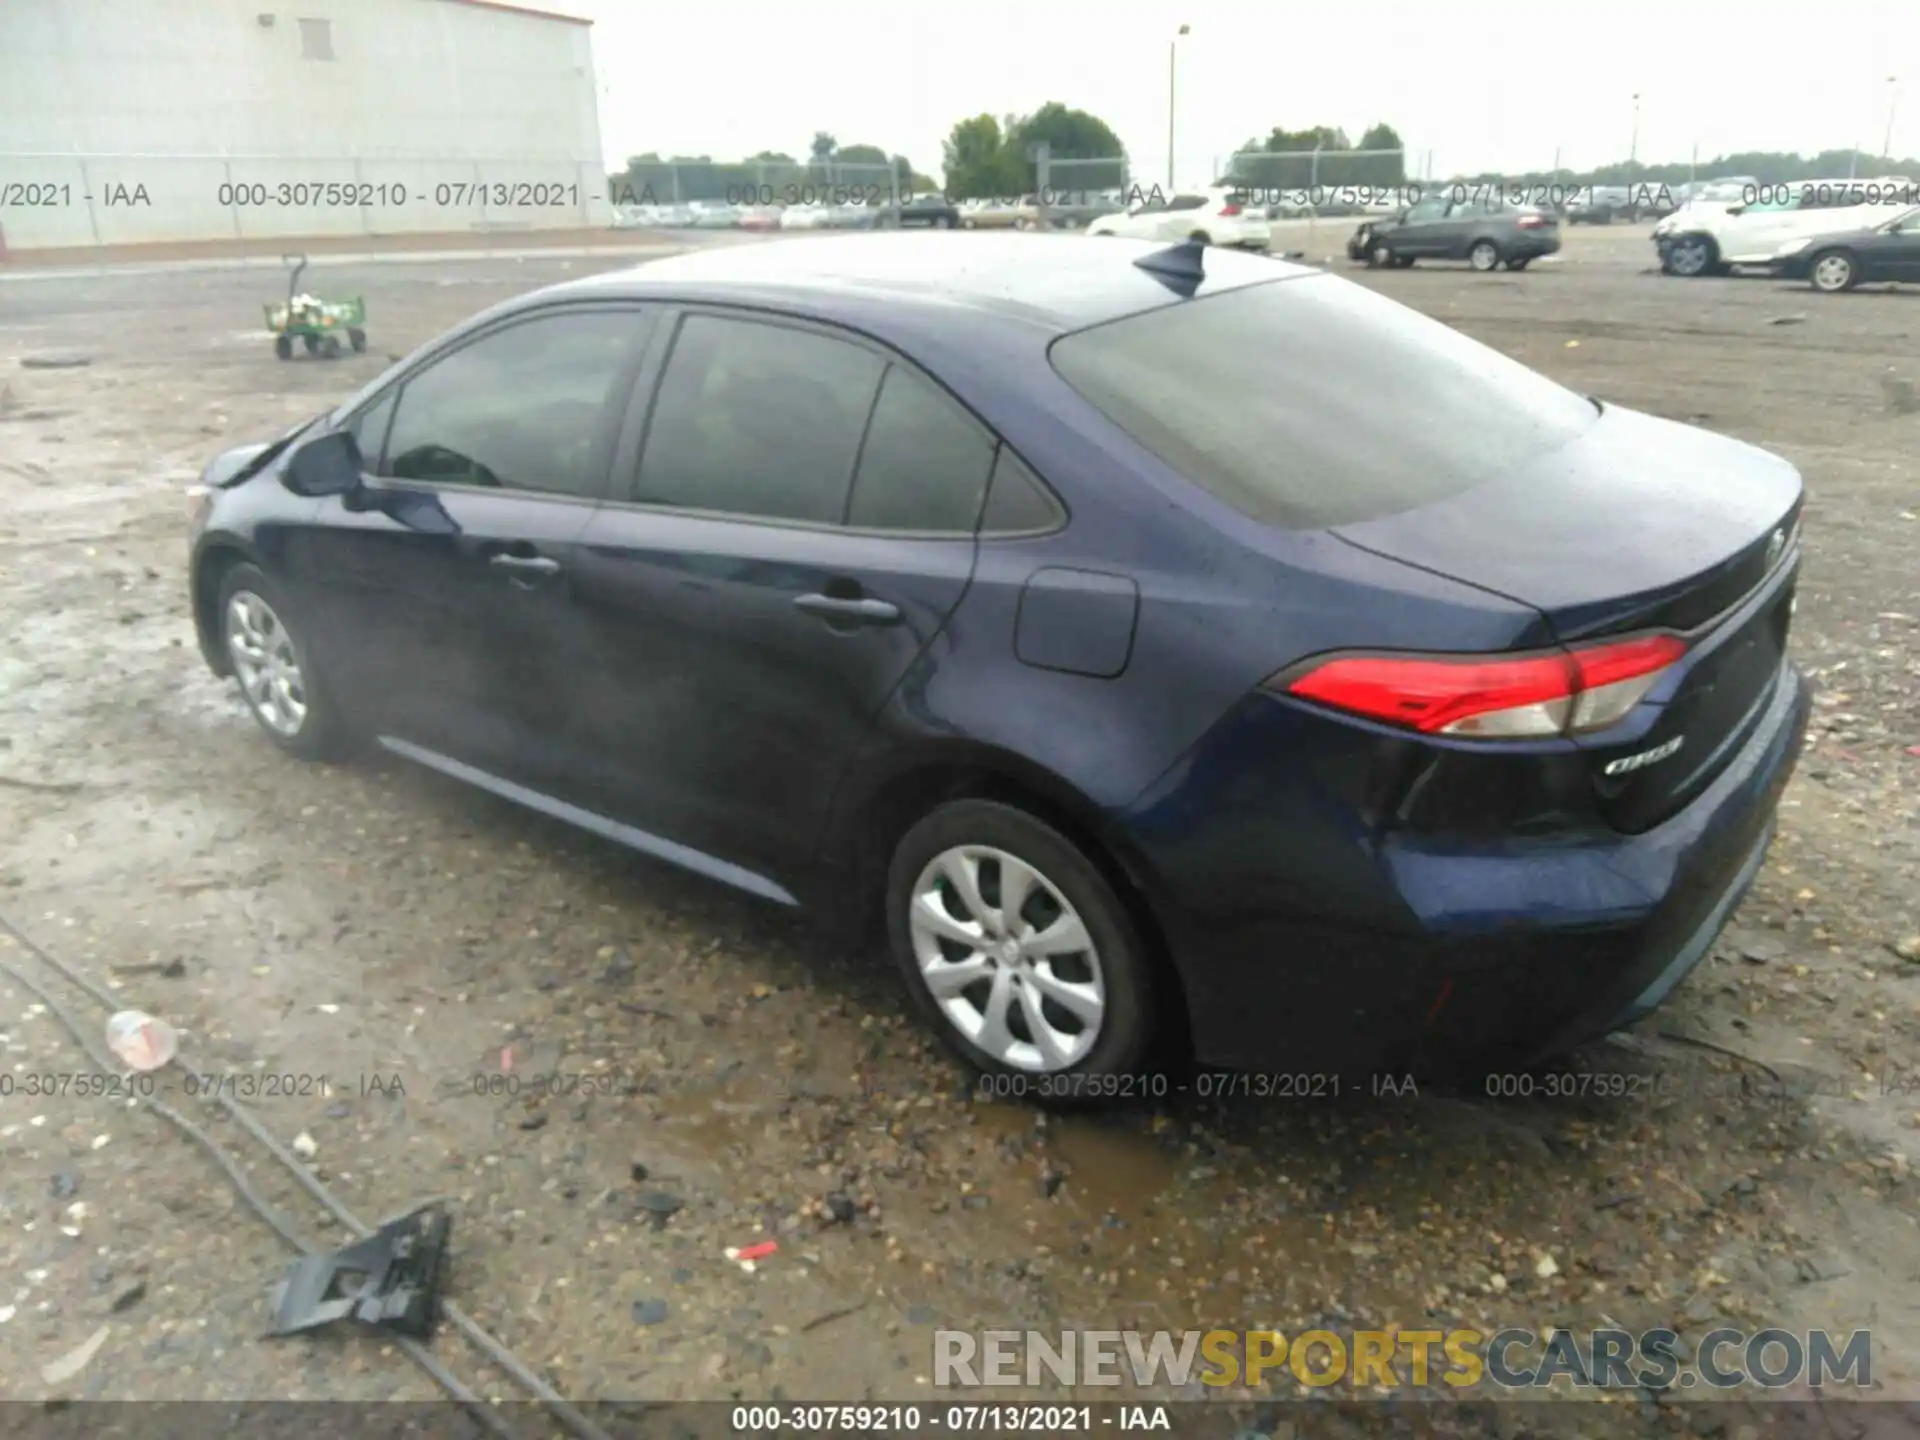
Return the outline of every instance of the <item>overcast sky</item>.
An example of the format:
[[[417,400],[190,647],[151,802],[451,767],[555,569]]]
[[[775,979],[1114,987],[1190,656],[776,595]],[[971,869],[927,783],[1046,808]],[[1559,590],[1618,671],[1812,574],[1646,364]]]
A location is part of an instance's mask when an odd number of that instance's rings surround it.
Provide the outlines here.
[[[611,163],[643,150],[737,158],[765,147],[803,155],[814,130],[906,153],[920,170],[940,175],[941,142],[960,117],[1026,111],[1052,99],[1096,113],[1117,129],[1141,175],[1163,177],[1168,153],[1168,43],[1179,27],[1175,150],[1181,177],[1196,177],[1250,136],[1326,123],[1358,133],[1380,119],[1401,131],[1417,174],[1431,151],[1434,174],[1486,169],[1515,173],[1560,163],[1576,169],[1626,157],[1634,136],[1634,92],[1641,94],[1638,151],[1642,161],[1705,159],[1722,150],[1881,149],[1890,94],[1896,95],[1893,154],[1920,152],[1920,9],[1916,0],[1823,0],[1811,9],[1734,6],[1723,0],[1554,0],[1530,5],[1514,0],[1391,0],[1384,6],[1189,0],[1170,5],[1126,0],[812,0],[802,5],[720,0],[657,4],[618,0],[551,0],[551,7],[592,18],[604,145]],[[1904,59],[1913,74],[1890,87]]]

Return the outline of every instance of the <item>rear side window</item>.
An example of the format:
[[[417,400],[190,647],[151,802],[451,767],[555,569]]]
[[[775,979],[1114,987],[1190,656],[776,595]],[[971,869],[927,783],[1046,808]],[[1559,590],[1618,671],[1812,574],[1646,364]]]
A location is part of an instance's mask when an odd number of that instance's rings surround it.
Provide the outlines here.
[[[637,502],[774,520],[838,525],[845,513],[857,455],[886,363],[873,353],[844,341],[788,326],[696,314],[683,321],[658,391],[639,469]]]
[[[1052,363],[1064,379],[1132,437],[1214,496],[1258,520],[1291,530],[1357,523],[1435,503],[1557,449],[1584,432],[1598,418],[1590,402],[1477,341],[1372,291],[1332,276],[1270,282],[1169,306],[1063,337],[1050,349]]]
[[[1055,528],[1064,518],[1064,513],[1051,494],[1023,461],[1003,445],[993,470],[986,506],[981,518],[980,529],[983,535],[1007,535],[1030,534]]]
[[[887,369],[863,446],[846,517],[848,525],[859,528],[966,534],[974,533],[994,458],[994,442],[967,414],[926,380],[895,363]]]

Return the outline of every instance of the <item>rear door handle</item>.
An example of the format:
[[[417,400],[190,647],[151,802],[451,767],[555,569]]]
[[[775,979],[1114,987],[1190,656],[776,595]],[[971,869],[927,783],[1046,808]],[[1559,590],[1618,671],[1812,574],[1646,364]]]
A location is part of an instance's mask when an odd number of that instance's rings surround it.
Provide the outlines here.
[[[490,565],[518,573],[535,576],[551,576],[560,572],[561,564],[551,557],[536,555],[522,555],[507,553],[497,553],[490,557]]]
[[[531,591],[542,587],[562,570],[559,560],[533,552],[531,545],[494,553],[489,558],[490,565],[506,572],[509,583],[516,590]]]
[[[850,598],[815,593],[798,596],[793,603],[797,609],[832,622],[859,625],[891,625],[899,622],[901,615],[899,608],[890,602],[868,597]]]

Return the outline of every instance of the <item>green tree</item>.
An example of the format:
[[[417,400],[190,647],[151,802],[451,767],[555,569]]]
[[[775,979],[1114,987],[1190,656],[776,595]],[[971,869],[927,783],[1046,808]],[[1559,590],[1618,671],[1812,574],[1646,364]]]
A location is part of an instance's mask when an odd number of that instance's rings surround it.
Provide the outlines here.
[[[1381,152],[1354,157],[1354,162],[1365,178],[1358,183],[1379,186],[1397,186],[1403,184],[1406,178],[1404,141],[1394,127],[1383,122],[1370,126],[1360,137],[1358,148],[1365,152]]]
[[[959,122],[954,126],[943,146],[943,167],[947,195],[954,199],[979,198],[1007,194],[1018,177],[1009,177],[1006,156],[1006,138],[998,121],[991,115],[983,113]]]
[[[1037,163],[1031,158],[1033,147],[1045,141],[1052,162],[1100,160],[1111,161],[1111,174],[1089,177],[1082,166],[1063,167],[1049,175],[1049,188],[1114,188],[1125,182],[1125,149],[1112,127],[1095,115],[1051,101],[1028,116],[1008,116],[1002,121],[984,113],[957,123],[944,146],[947,192],[954,198],[1017,196],[1038,189]]]

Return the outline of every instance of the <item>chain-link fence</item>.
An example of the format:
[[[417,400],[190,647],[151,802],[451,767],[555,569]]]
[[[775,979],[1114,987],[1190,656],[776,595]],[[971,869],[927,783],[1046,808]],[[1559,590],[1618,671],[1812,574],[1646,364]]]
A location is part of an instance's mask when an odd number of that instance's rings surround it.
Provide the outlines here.
[[[395,155],[293,157],[251,154],[41,154],[0,152],[0,239],[11,250],[192,242],[605,228],[611,217],[607,178],[598,163]]]
[[[612,199],[617,209],[640,207],[710,206],[761,207],[860,205],[882,206],[911,200],[916,193],[937,187],[887,163],[849,162],[829,158],[816,161],[761,159],[741,161],[633,160],[612,179]]]
[[[954,223],[966,228],[1070,228],[1123,208],[1132,173],[1126,156],[1091,159],[1042,154],[1033,158],[1016,194],[948,198],[941,180],[912,173],[901,163],[848,162],[837,158],[805,161],[762,158],[740,161],[634,159],[611,180],[614,223],[619,228],[861,229],[920,223]]]
[[[1395,197],[1408,181],[1405,152],[1398,150],[1319,150],[1292,152],[1249,151],[1233,154],[1216,163],[1217,182],[1276,195],[1306,208],[1347,204],[1372,204],[1381,197]]]

